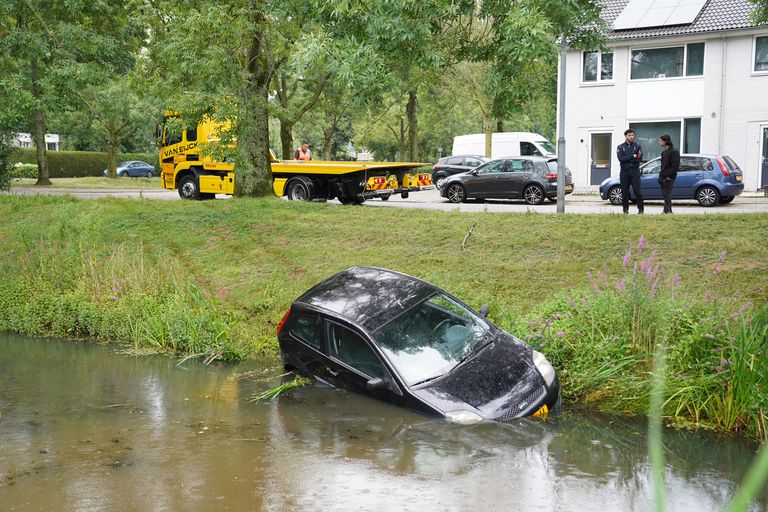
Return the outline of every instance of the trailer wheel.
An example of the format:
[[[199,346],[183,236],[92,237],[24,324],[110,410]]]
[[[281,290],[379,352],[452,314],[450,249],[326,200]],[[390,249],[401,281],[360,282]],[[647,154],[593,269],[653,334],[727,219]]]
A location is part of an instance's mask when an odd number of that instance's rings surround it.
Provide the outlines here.
[[[179,179],[178,190],[179,195],[182,199],[197,200],[201,199],[199,188],[198,179],[192,174],[188,174]]]
[[[386,195],[381,195],[380,198],[383,201],[388,201],[390,198],[390,194],[384,194]]]
[[[307,201],[311,199],[311,196],[308,185],[302,180],[296,179],[289,184],[288,191],[287,195],[289,200],[300,201]]]

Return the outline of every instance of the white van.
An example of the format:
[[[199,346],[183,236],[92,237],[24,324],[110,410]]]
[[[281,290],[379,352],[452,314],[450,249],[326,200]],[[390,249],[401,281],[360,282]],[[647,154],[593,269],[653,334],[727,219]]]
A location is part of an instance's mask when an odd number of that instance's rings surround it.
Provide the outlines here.
[[[556,148],[546,138],[536,133],[524,132],[502,132],[492,134],[492,151],[491,158],[538,155],[556,157]],[[485,133],[455,136],[451,155],[485,155]]]

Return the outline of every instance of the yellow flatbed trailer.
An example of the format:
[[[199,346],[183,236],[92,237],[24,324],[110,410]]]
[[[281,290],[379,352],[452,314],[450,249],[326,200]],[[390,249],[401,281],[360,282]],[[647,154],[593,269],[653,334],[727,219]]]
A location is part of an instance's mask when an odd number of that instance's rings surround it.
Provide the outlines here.
[[[291,160],[279,161],[270,150],[274,193],[280,197],[286,197],[290,200],[327,200],[337,198],[344,204],[359,204],[368,199],[376,197],[386,200],[395,193],[405,197],[411,192],[433,188],[429,171],[415,172],[420,168],[431,165],[426,163],[402,162],[314,161]],[[194,130],[182,130],[180,134],[171,134],[165,122],[158,126],[157,135],[160,147],[160,164],[163,189],[177,190],[183,199],[209,199],[218,194],[234,194],[236,172],[234,163],[215,161],[201,152],[198,143],[215,141],[224,124],[202,120]],[[166,112],[165,121],[176,116],[175,112]]]

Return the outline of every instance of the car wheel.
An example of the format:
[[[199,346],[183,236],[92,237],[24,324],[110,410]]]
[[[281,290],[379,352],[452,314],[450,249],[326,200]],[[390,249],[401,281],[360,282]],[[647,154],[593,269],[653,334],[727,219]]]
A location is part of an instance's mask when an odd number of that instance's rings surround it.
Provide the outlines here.
[[[180,179],[178,189],[179,196],[183,199],[196,200],[200,200],[200,192],[197,178],[193,175],[189,174]]]
[[[720,202],[720,195],[718,190],[714,187],[706,185],[702,187],[698,190],[696,194],[696,198],[700,205],[706,207],[712,207]]]
[[[620,186],[614,186],[609,189],[608,194],[608,199],[611,204],[616,205],[622,205],[622,190]]]
[[[147,178],[152,178],[154,175],[155,174],[151,171],[148,171],[146,175]]]
[[[118,177],[127,177],[128,175],[127,171],[122,171],[124,172],[117,173]]]
[[[442,190],[442,188],[447,178],[446,176],[441,174],[442,175],[436,175],[434,179],[434,183],[437,189],[438,190]]]
[[[290,183],[287,196],[289,200],[298,201],[306,201],[310,199],[310,195],[309,188],[305,182],[301,180],[297,179]]]
[[[726,204],[731,202],[734,200],[735,196],[721,196],[720,201],[721,204]]]
[[[523,197],[526,203],[532,205],[539,205],[543,203],[544,199],[544,191],[540,186],[536,185],[528,185],[523,192]]]
[[[386,195],[381,195],[380,198],[383,201],[387,201],[389,200],[391,195],[389,194],[384,194]]]
[[[464,188],[462,185],[454,183],[454,184],[449,185],[446,192],[446,196],[450,202],[455,203],[460,203],[466,201],[466,193]]]

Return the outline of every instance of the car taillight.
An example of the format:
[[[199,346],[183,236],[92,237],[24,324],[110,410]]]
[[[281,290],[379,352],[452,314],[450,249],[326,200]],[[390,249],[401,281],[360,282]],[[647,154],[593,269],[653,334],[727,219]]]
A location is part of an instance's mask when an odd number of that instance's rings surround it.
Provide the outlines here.
[[[725,177],[729,177],[730,173],[727,168],[723,160],[717,157],[717,161],[719,166],[722,173]]]
[[[286,320],[290,314],[291,312],[291,308],[290,306],[280,321],[277,327],[277,334],[280,334]]]
[[[551,180],[557,180],[557,173],[549,173],[546,175],[546,179]]]

